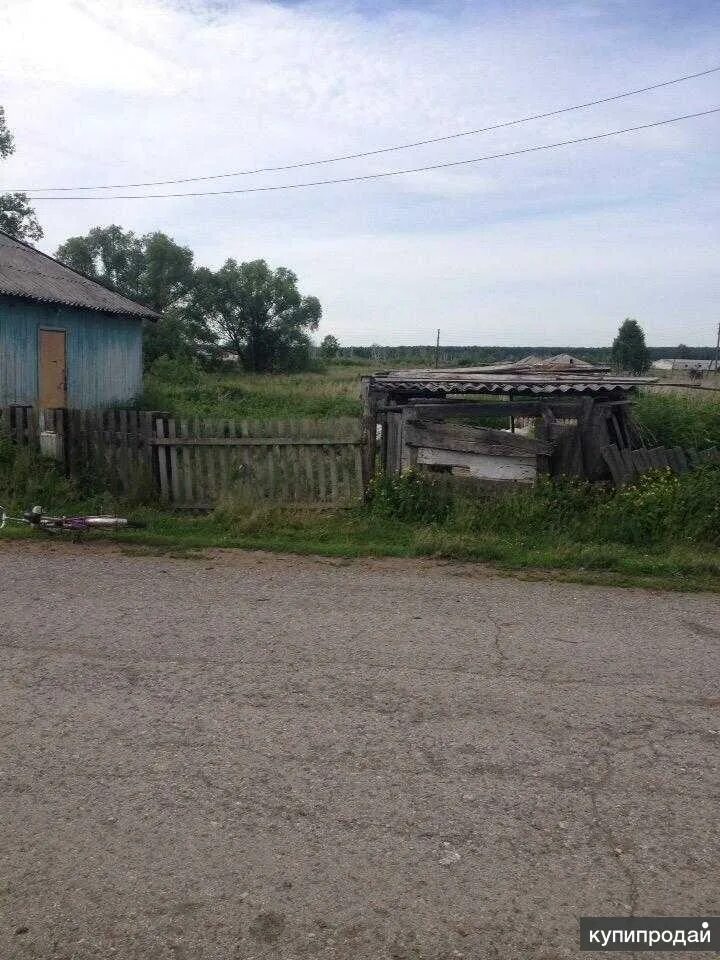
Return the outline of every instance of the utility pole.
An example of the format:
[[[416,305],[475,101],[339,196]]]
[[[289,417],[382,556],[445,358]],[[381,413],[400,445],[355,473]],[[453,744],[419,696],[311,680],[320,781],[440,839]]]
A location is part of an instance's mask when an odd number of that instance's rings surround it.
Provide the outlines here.
[[[439,352],[440,334],[440,330],[438,327],[437,333],[435,355],[435,367],[438,368],[439,364]],[[719,328],[719,339],[720,337],[720,326]],[[719,343],[720,345],[720,338]]]
[[[714,365],[715,371],[717,375],[718,372],[718,365],[720,358],[720,322],[718,325],[717,339],[715,352]]]

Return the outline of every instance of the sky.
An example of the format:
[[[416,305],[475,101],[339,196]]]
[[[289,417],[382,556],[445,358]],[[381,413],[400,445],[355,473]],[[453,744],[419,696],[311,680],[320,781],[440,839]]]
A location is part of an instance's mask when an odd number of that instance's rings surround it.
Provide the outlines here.
[[[0,190],[130,183],[200,176],[322,159],[468,130],[592,100],[720,65],[720,5],[694,0],[659,2],[404,0],[279,2],[246,0],[4,0],[0,4],[0,97],[18,149],[0,168]],[[440,327],[442,344],[607,345],[626,315],[639,319],[652,346],[713,344],[720,319],[719,114],[592,142],[445,169],[366,181],[251,194],[155,199],[34,200],[45,235],[39,246],[50,254],[68,237],[111,222],[141,233],[160,229],[194,250],[197,263],[217,268],[229,257],[291,267],[303,292],[318,296],[324,308],[319,334],[333,333],[345,345],[431,343]],[[610,131],[720,106],[719,73],[638,96],[533,122],[417,148],[296,170],[155,188],[155,192],[243,188],[347,177],[473,158]]]

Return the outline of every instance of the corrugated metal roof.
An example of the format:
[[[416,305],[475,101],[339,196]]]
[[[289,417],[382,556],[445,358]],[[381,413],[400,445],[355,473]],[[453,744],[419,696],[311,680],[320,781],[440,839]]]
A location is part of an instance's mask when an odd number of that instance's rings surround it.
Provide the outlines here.
[[[413,395],[462,394],[501,394],[505,393],[538,395],[559,394],[584,394],[589,395],[608,394],[621,395],[638,386],[656,382],[656,378],[625,376],[610,373],[609,368],[589,365],[565,355],[544,359],[529,357],[515,364],[497,365],[475,368],[466,368],[390,371],[377,374],[371,378],[373,388],[396,393]]]
[[[21,242],[0,231],[0,293],[32,300],[83,308],[116,315],[158,320],[159,314],[147,307],[110,290],[27,244]]]

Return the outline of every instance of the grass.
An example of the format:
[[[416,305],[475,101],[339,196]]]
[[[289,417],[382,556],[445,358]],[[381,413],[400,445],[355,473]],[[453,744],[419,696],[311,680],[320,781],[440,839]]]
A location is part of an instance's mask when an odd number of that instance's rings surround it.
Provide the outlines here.
[[[638,397],[635,407],[635,412],[647,445],[677,446],[700,449],[720,445],[720,394],[698,392],[694,396],[643,393]]]
[[[147,530],[122,532],[100,538],[122,544],[133,553],[159,553],[185,557],[206,548],[237,548],[342,558],[376,557],[433,558],[451,561],[486,562],[498,571],[530,577],[624,586],[637,586],[671,590],[704,590],[720,592],[720,556],[712,547],[680,541],[671,547],[651,545],[643,549],[604,541],[577,542],[569,538],[507,538],[495,532],[471,533],[452,527],[379,519],[358,508],[322,512],[278,507],[257,510],[241,523],[232,523],[219,516],[188,517],[144,511],[148,524]],[[34,530],[2,530],[0,538],[38,538]]]
[[[289,507],[226,501],[211,514],[196,516],[162,513],[150,506],[134,510],[132,515],[147,520],[147,530],[121,532],[101,538],[123,544],[125,551],[190,556],[206,548],[244,548],[341,558],[374,557],[430,557],[448,561],[485,562],[497,570],[524,577],[679,590],[707,590],[720,592],[720,507],[717,500],[720,470],[711,466],[681,479],[665,473],[647,476],[641,483],[616,493],[584,484],[542,484],[537,488],[481,499],[455,498],[413,474],[396,483],[376,482],[370,506],[355,504],[344,509]],[[123,511],[123,507],[97,497],[64,504],[64,512]],[[7,528],[0,537],[40,537],[26,528]]]
[[[294,374],[279,374],[209,373],[197,367],[161,360],[156,363],[146,376],[144,393],[139,404],[146,409],[160,410],[179,417],[238,419],[290,419],[305,418],[322,419],[360,415],[359,377],[378,366],[336,365],[320,371]]]

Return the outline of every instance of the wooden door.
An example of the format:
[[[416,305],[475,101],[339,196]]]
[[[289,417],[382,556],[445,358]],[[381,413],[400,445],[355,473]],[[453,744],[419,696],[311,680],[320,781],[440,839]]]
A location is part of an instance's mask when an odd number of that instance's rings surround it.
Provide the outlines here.
[[[67,406],[67,368],[66,345],[66,332],[62,330],[50,330],[40,329],[39,334],[39,407],[44,408],[63,408]]]

